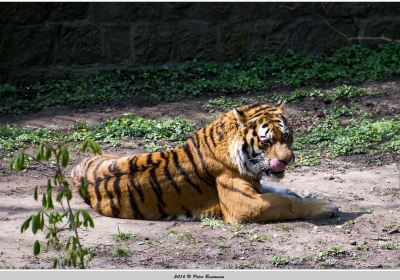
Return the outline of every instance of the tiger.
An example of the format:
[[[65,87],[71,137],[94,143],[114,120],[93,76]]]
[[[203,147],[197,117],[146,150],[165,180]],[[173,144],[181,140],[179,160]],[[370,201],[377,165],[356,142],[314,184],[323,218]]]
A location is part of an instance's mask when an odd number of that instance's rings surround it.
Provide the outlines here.
[[[287,166],[295,161],[293,149],[293,129],[285,113],[285,104],[281,102],[274,105],[260,103],[242,106],[223,114],[188,138],[182,145],[170,150],[126,156],[106,154],[87,157],[72,169],[71,174],[73,185],[83,198],[95,211],[104,216],[125,219],[152,220],[200,220],[204,218],[216,218],[230,224],[237,224],[251,222],[276,222],[288,220],[329,218],[338,215],[338,209],[332,202],[308,197],[303,197],[290,190],[274,188],[261,180],[264,175],[278,180],[283,178]],[[85,182],[86,195],[82,196],[81,181]]]

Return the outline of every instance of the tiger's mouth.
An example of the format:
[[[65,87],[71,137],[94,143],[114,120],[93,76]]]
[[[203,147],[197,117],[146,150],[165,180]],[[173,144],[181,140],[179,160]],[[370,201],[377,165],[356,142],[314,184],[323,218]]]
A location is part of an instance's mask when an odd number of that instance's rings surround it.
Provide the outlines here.
[[[287,165],[286,163],[276,158],[269,160],[269,165],[267,169],[265,170],[265,174],[270,177],[277,179],[281,179],[284,177],[284,173],[286,169]]]
[[[278,179],[282,179],[283,178],[285,174],[285,170],[277,172],[272,171],[272,170],[273,169],[269,168],[265,170],[265,174],[266,176]]]

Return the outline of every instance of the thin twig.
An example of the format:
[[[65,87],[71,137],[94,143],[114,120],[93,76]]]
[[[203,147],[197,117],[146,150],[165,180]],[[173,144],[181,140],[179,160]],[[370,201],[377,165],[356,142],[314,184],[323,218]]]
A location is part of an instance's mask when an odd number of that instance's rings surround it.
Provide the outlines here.
[[[400,40],[398,39],[394,39],[383,36],[369,36],[365,37],[361,36],[354,37],[350,37],[336,28],[324,17],[317,12],[315,12],[329,27],[339,35],[346,39],[347,41],[366,40],[380,40],[390,42],[400,42]]]

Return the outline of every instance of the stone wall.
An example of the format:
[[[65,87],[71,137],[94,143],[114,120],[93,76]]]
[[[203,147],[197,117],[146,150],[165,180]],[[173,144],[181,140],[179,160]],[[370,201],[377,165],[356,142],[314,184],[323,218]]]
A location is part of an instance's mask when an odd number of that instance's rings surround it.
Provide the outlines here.
[[[251,59],[269,51],[277,52],[290,48],[303,52],[315,54],[323,54],[350,43],[338,33],[342,32],[349,36],[384,36],[400,39],[400,3],[296,3],[0,3],[0,68],[1,80],[23,76],[33,78],[43,77],[50,78],[87,73],[94,70],[111,69],[119,69],[160,64],[172,64],[194,59],[220,62],[238,58]]]

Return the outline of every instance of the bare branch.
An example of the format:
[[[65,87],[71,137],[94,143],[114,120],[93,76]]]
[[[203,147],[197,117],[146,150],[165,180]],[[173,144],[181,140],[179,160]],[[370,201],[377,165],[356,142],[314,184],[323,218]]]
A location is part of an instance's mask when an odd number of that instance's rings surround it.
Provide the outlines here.
[[[344,38],[348,41],[367,40],[380,40],[390,42],[400,42],[400,40],[398,39],[394,39],[383,36],[369,36],[365,37],[361,36],[354,37],[350,37],[336,28],[324,17],[317,12],[315,12],[329,27],[339,35]]]

